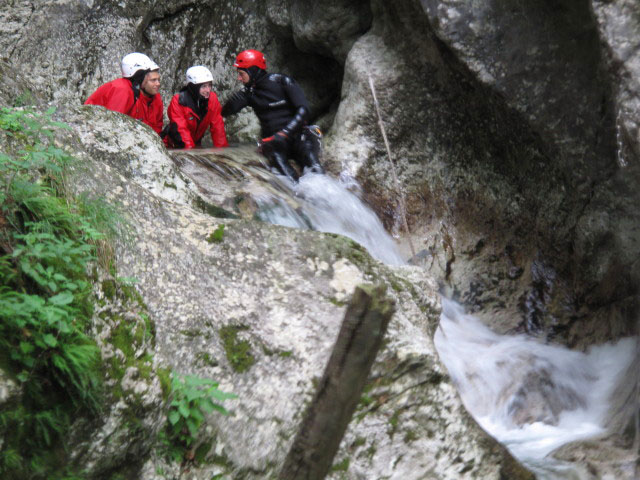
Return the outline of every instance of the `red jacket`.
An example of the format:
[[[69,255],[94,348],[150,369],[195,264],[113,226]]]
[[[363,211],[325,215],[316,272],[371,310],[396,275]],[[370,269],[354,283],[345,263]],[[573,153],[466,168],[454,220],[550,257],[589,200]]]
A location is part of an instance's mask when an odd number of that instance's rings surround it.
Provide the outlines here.
[[[201,140],[209,127],[213,145],[217,147],[227,147],[228,143],[221,113],[221,106],[215,93],[211,92],[209,98],[207,111],[202,120],[197,113],[197,108],[193,99],[187,90],[183,89],[180,93],[174,95],[168,108],[168,115],[170,123],[169,133],[165,138],[166,145],[171,147],[186,148],[194,148]]]
[[[84,105],[100,105],[106,107],[107,109],[119,112],[140,120],[151,127],[160,135],[163,125],[163,103],[160,94],[149,97],[141,91],[137,100],[135,100],[131,80],[124,78],[119,78],[101,86],[85,101]]]

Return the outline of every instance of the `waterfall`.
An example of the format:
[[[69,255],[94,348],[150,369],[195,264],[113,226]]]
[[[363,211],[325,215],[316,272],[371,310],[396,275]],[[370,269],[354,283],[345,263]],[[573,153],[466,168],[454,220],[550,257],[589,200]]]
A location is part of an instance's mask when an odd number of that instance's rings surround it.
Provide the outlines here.
[[[565,443],[595,437],[603,433],[611,396],[631,362],[638,346],[636,340],[630,338],[592,348],[586,353],[573,351],[559,346],[545,345],[523,335],[496,335],[473,316],[465,314],[461,306],[447,299],[442,299],[443,309],[439,326],[434,339],[437,350],[459,391],[466,408],[484,429],[507,447],[515,457],[536,474],[539,480],[556,480],[560,479],[583,480],[593,477],[578,465],[562,463],[547,455]]]
[[[295,208],[281,198],[273,196],[255,196],[259,209],[257,215],[261,219],[275,224],[293,227],[304,228],[343,235],[352,239],[366,248],[373,257],[389,265],[400,265],[405,264],[392,238],[385,230],[381,222],[373,211],[361,201],[359,197],[348,188],[349,184],[326,175],[309,173],[300,178],[299,183],[294,184],[282,178],[282,183],[289,188],[291,193],[299,202],[299,207]]]

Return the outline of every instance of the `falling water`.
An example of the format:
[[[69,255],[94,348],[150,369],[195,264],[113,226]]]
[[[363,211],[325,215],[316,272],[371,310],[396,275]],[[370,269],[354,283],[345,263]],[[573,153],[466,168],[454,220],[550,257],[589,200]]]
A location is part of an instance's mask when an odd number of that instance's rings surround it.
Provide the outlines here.
[[[262,220],[273,224],[339,234],[350,238],[365,247],[373,257],[389,265],[401,265],[406,263],[400,254],[395,243],[373,211],[354,192],[359,188],[353,179],[343,178],[337,180],[328,175],[307,173],[301,177],[299,183],[293,183],[288,178],[269,171],[266,165],[256,161],[257,156],[252,149],[235,148],[233,157],[218,149],[210,149],[187,151],[181,150],[173,152],[174,159],[184,174],[200,187],[201,192],[215,190],[215,184],[210,182],[213,175],[223,178],[227,183],[237,182],[237,188],[248,192],[259,208],[254,215]]]
[[[348,189],[346,184],[327,175],[308,173],[300,178],[299,183],[295,184],[283,180],[293,194],[301,203],[301,207],[296,209],[282,199],[271,196],[256,197],[259,208],[258,215],[262,220],[281,225],[302,228],[309,228],[320,231],[339,234],[349,237],[365,247],[373,257],[389,265],[401,265],[405,263],[392,239],[374,212],[360,200],[357,195]]]
[[[557,461],[546,455],[563,444],[596,436],[604,432],[603,426],[612,393],[631,361],[637,346],[637,340],[628,339],[590,349],[587,353],[572,351],[562,347],[545,345],[523,335],[503,336],[494,333],[452,301],[443,298],[443,311],[435,340],[436,348],[458,389],[466,407],[482,427],[502,443],[542,480],[572,479],[580,480],[592,477],[578,466]]]

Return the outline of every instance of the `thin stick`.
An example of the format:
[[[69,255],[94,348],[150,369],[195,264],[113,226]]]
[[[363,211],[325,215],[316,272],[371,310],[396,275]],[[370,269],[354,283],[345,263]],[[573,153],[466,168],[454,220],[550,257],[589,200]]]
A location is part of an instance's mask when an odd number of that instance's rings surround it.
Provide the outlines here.
[[[395,164],[392,159],[391,151],[382,119],[374,85],[371,75],[368,76],[368,77],[376,111],[378,118],[378,122],[383,138],[391,168],[393,178],[397,192],[400,198],[399,204],[400,208],[400,212],[404,225],[412,255],[413,256],[417,255],[412,241],[407,219],[405,198],[404,193],[400,186],[396,172]]]

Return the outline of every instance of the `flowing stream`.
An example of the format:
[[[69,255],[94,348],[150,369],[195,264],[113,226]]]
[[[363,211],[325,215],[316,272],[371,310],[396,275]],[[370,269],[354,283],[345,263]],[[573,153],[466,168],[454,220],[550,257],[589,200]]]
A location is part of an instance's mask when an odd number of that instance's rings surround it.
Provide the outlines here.
[[[443,309],[435,339],[436,348],[458,389],[465,406],[483,428],[502,443],[541,480],[585,480],[593,478],[581,465],[558,462],[548,454],[569,442],[595,437],[603,433],[611,395],[630,363],[638,346],[637,340],[629,339],[593,348],[585,354],[561,347],[545,345],[525,336],[503,336],[495,334],[474,317],[465,313],[460,305],[443,297]],[[378,260],[391,265],[405,265],[394,241],[385,230],[379,219],[357,196],[353,181],[336,180],[328,175],[309,174],[302,176],[297,185],[287,179],[250,166],[227,161],[222,157],[218,161],[223,160],[225,174],[248,183],[247,177],[260,176],[261,185],[249,189],[256,204],[255,216],[265,221],[289,227],[311,229],[344,235],[363,245]],[[199,158],[199,162],[221,171],[222,164],[212,165],[210,160]],[[184,172],[189,173],[189,165],[184,163],[186,157],[181,159]]]
[[[301,177],[298,184],[293,184],[284,179],[292,194],[302,201],[301,208],[295,209],[282,200],[271,197],[257,197],[259,206],[258,217],[275,224],[301,228],[309,228],[320,231],[344,235],[354,240],[366,248],[373,257],[389,265],[401,265],[405,263],[393,240],[386,231],[375,213],[347,188],[346,184],[327,175],[315,174],[307,174]]]
[[[595,437],[604,432],[603,426],[608,412],[611,395],[629,366],[638,347],[637,340],[629,338],[592,348],[586,354],[557,346],[544,345],[524,335],[512,336],[495,334],[471,315],[465,314],[461,306],[443,298],[443,310],[439,327],[435,336],[435,344],[441,359],[446,366],[460,393],[466,407],[483,428],[500,441],[541,480],[573,479],[580,480],[593,478],[582,466],[559,462],[547,455],[555,449],[569,442]]]

